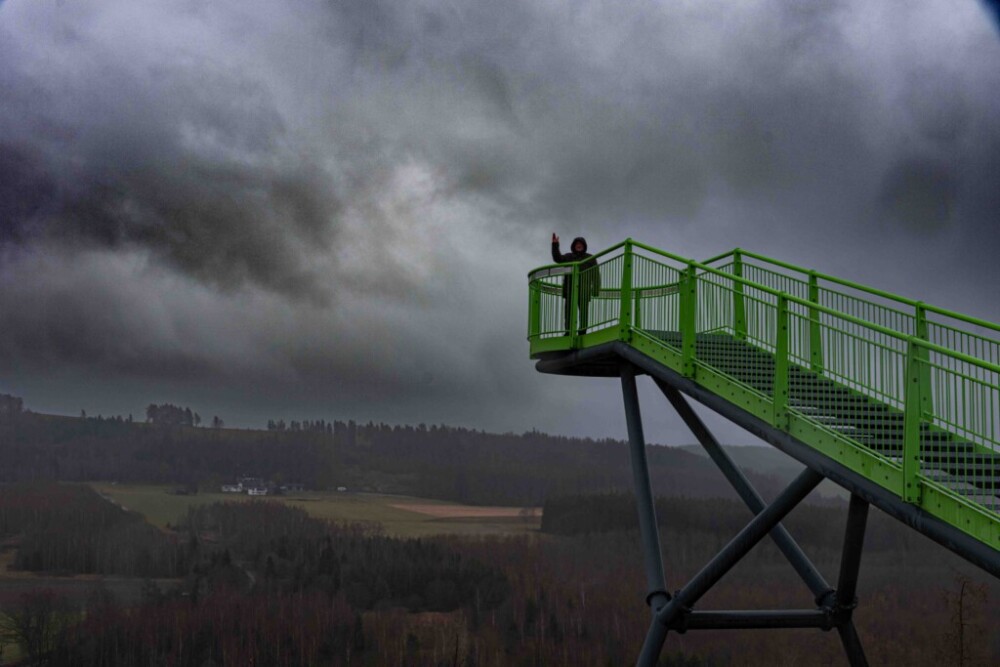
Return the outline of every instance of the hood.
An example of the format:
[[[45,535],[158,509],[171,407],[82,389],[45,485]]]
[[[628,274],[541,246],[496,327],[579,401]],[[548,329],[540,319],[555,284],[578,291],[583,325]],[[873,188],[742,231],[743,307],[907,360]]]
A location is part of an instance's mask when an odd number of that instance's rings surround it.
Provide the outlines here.
[[[577,243],[582,243],[583,247],[583,251],[586,252],[588,247],[585,237],[576,237],[572,242],[570,246],[570,251],[575,253],[575,247]]]

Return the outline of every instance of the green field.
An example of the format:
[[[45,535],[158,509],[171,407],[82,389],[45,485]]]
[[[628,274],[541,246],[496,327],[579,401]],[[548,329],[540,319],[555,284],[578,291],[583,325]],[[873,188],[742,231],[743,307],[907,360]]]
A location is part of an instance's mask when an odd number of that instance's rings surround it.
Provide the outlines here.
[[[442,512],[460,514],[466,506],[441,501],[394,495],[336,492],[303,492],[288,496],[273,496],[265,498],[252,498],[246,495],[203,492],[193,495],[177,495],[170,493],[173,487],[150,485],[131,485],[95,483],[91,486],[104,496],[126,508],[143,514],[149,522],[160,527],[177,523],[190,507],[218,502],[280,502],[304,509],[313,517],[343,521],[379,523],[387,535],[399,537],[419,537],[444,534],[477,535],[522,534],[536,532],[540,525],[540,517],[503,516],[489,517],[439,517],[399,508],[392,505],[419,505],[440,507]]]

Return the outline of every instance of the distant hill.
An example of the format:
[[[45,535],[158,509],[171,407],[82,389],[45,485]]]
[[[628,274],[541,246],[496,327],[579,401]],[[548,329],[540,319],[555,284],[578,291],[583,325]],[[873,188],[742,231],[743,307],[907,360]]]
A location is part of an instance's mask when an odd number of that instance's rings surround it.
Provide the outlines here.
[[[212,488],[246,474],[280,483],[299,482],[310,488],[337,488],[406,494],[477,504],[538,506],[549,496],[630,491],[633,476],[626,442],[563,437],[537,432],[499,434],[445,426],[404,426],[347,421],[292,423],[292,428],[282,428],[283,421],[261,430],[196,427],[184,410],[174,409],[181,418],[140,423],[118,417],[59,417],[23,411],[19,404],[0,414],[0,482],[49,480],[66,481],[115,480],[125,482],[175,484],[189,488]],[[647,449],[653,486],[657,494],[695,498],[736,498],[715,465],[691,450],[653,445]],[[762,471],[749,473],[765,497],[781,488],[781,479],[766,469]]]

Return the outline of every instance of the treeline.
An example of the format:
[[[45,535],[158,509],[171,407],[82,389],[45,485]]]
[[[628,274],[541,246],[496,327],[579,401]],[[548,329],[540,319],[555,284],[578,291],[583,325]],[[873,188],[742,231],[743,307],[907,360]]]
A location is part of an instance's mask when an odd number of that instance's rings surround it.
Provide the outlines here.
[[[7,423],[17,418],[24,412],[23,399],[19,397],[7,394],[0,394],[0,424]]]
[[[202,419],[198,412],[193,412],[190,407],[182,407],[171,404],[150,404],[146,409],[146,422],[162,426],[180,426],[197,427],[201,425]],[[224,428],[224,422],[218,416],[214,416],[211,421],[212,428]],[[131,414],[127,421],[132,422]]]
[[[165,406],[171,416],[141,424],[118,418],[72,418],[23,413],[0,424],[0,482],[31,480],[116,480],[126,482],[217,486],[240,475],[303,483],[312,489],[345,486],[351,489],[408,494],[475,504],[540,505],[548,496],[620,491],[632,488],[627,445],[621,441],[559,437],[536,432],[497,434],[444,426],[408,426],[323,420],[299,422],[281,429],[281,421],[271,421],[272,430],[204,429],[186,425],[188,408]],[[709,460],[675,448],[650,446],[647,454],[654,487],[676,495],[692,497],[736,497]],[[752,481],[766,497],[781,487],[777,479],[749,473]]]
[[[11,567],[21,570],[154,577],[174,577],[184,575],[188,570],[190,559],[184,548],[176,540],[148,524],[142,516],[113,505],[87,486],[54,484],[39,485],[17,484],[0,487],[0,537],[17,536],[19,544]]]
[[[550,497],[545,501],[541,526],[542,532],[558,535],[584,535],[638,530],[638,517],[635,496],[626,493]],[[752,519],[751,511],[741,502],[725,499],[699,499],[680,497],[657,497],[654,502],[658,525],[673,536],[683,535],[685,540],[696,541],[700,535],[707,536],[714,542],[720,537],[732,537]],[[846,522],[847,504],[817,505],[803,503],[793,510],[782,522],[800,545],[816,550],[836,552],[842,543]],[[940,548],[903,524],[880,512],[871,512],[864,546],[870,552],[909,552],[935,550]]]
[[[371,424],[357,427],[353,434],[354,446],[340,450],[345,464],[382,472],[396,487],[385,490],[476,504],[538,505],[549,495],[615,491],[631,488],[632,476],[627,445],[623,441],[557,437],[533,431],[521,434],[494,434],[464,429],[430,426],[404,427]],[[671,493],[693,497],[732,495],[722,477],[707,459],[674,448],[648,447],[650,475],[656,488],[669,489]],[[752,475],[756,484],[769,491],[779,486],[775,480]],[[348,442],[353,438],[349,423],[344,437]]]
[[[292,420],[287,424],[283,419],[276,420],[270,419],[267,422],[267,430],[272,431],[283,431],[288,430],[296,432],[305,431],[324,433],[332,436],[334,432],[334,423],[322,419],[313,421],[307,420],[300,421]]]
[[[247,474],[279,481],[302,482],[313,488],[324,488],[334,483],[333,444],[326,435],[313,433],[285,433],[197,428],[180,423],[140,423],[117,417],[61,417],[25,412],[0,426],[0,482],[115,480],[125,482],[185,485],[200,484],[215,488],[239,475]]]

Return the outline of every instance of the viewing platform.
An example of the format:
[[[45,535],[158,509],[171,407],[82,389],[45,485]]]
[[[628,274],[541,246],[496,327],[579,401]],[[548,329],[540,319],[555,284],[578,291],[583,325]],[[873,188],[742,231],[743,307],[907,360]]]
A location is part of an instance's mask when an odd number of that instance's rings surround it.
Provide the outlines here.
[[[543,266],[529,273],[528,341],[539,372],[565,375],[621,378],[630,438],[654,622],[639,664],[654,664],[667,629],[743,627],[837,627],[853,664],[867,664],[849,616],[869,503],[1000,578],[1000,325],[739,249],[699,262],[628,239],[581,262]],[[675,597],[666,593],[645,464],[644,441],[635,384],[636,374],[650,375],[758,517]],[[816,596],[817,610],[750,612],[692,612],[691,605],[769,531]],[[780,525],[780,519],[825,477],[852,493],[840,586],[832,590]],[[806,465],[807,471],[773,503],[766,507],[684,399],[684,393]]]

